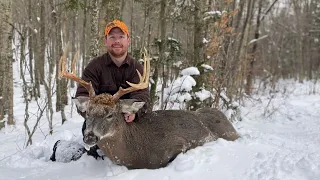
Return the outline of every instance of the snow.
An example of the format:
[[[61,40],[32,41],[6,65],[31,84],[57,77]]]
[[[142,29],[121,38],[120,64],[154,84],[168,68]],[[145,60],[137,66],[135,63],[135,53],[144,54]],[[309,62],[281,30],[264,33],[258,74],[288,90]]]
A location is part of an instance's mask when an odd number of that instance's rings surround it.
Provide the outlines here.
[[[222,12],[221,14],[221,11],[209,11],[204,13],[207,15],[217,15],[221,16]]]
[[[205,64],[200,65],[206,70],[211,70],[212,72],[213,68],[213,67],[209,65]]]
[[[264,39],[268,37],[268,35],[264,35],[264,36],[259,37],[261,38],[256,39],[252,39],[248,44],[248,45],[258,41]]]
[[[189,75],[184,75],[182,76],[177,78],[169,87],[165,88],[164,89],[164,100],[167,101],[174,101],[178,99],[180,103],[186,100],[190,100],[191,99],[191,95],[188,93],[184,93],[187,92],[188,92],[192,90],[192,87],[196,85],[196,80],[195,82],[194,78]],[[188,71],[186,71],[182,74],[185,74],[194,73],[194,71],[189,71],[190,69],[187,69]],[[183,92],[182,96],[181,93],[181,92]]]
[[[197,97],[198,97],[200,101],[203,101],[208,98],[211,97],[211,92],[204,89],[200,90],[202,91],[195,92],[196,96]]]
[[[184,64],[181,62],[183,61],[177,61],[173,63],[173,66],[180,67],[180,65]]]
[[[179,73],[183,76],[176,78],[169,87],[165,88],[164,89],[164,101],[166,102],[170,101],[174,101],[178,100],[180,102],[191,100],[192,97],[191,96],[188,92],[192,90],[192,87],[196,85],[196,82],[192,76],[193,75],[200,75],[200,71],[195,67],[189,67],[184,69]]]
[[[207,180],[291,180],[318,180],[320,176],[320,155],[319,151],[320,145],[320,98],[319,85],[312,82],[297,83],[293,81],[280,81],[276,90],[270,93],[269,89],[265,89],[247,99],[240,105],[241,113],[240,121],[232,122],[242,138],[232,142],[220,139],[188,151],[184,154],[180,154],[173,162],[166,167],[154,170],[141,169],[137,170],[129,170],[125,167],[113,164],[108,158],[97,160],[90,156],[83,154],[79,160],[66,163],[49,161],[53,146],[57,140],[73,141],[82,144],[81,129],[83,120],[70,105],[66,106],[66,114],[68,121],[61,125],[60,112],[53,115],[53,134],[49,135],[48,122],[44,116],[33,138],[33,144],[25,148],[27,137],[23,124],[25,112],[20,81],[16,72],[19,68],[14,68],[15,73],[14,106],[14,115],[16,122],[16,126],[8,126],[0,131],[0,180],[14,180],[18,179],[35,180],[51,179],[68,180],[100,180],[104,179],[117,180],[194,180],[198,179]],[[31,127],[35,122],[38,108],[36,102],[31,102],[29,108],[31,117],[28,123]],[[183,78],[191,78],[190,72],[197,72],[189,69],[188,73],[182,73],[181,82]],[[190,79],[187,83],[194,82]]]
[[[168,37],[168,40],[172,41],[176,41],[174,42],[179,43],[179,40],[176,39],[171,37]]]
[[[183,69],[180,74],[183,75],[199,75],[200,74],[199,70],[195,67],[188,67],[190,68]]]
[[[205,44],[207,44],[209,41],[205,38],[204,37],[202,43]]]

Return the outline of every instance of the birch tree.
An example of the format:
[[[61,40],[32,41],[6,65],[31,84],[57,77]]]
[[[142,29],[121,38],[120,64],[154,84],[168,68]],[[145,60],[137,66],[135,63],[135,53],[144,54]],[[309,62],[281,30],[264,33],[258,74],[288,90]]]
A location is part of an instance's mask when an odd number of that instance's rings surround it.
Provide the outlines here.
[[[9,106],[5,107],[1,106],[0,110],[1,118],[3,118],[3,112],[4,108],[7,108],[8,114],[7,122],[10,126],[14,124],[13,111],[13,74],[12,65],[13,61],[12,42],[13,34],[12,11],[12,1],[8,0],[0,0],[0,9],[2,9],[1,18],[0,28],[2,32],[1,33],[1,53],[0,51],[1,63],[0,68],[4,67],[4,71],[0,77],[0,100],[3,102],[0,104],[6,104]]]
[[[91,7],[90,12],[92,19],[90,25],[90,30],[91,38],[90,45],[89,49],[90,49],[89,59],[93,59],[93,58],[98,56],[99,54],[99,21],[100,3],[101,5],[100,0],[95,0],[91,1]]]

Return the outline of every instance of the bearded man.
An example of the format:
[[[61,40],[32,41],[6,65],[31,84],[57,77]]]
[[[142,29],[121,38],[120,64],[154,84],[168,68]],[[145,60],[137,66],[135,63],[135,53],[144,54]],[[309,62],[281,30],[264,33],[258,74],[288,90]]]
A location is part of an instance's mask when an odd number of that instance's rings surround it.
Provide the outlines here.
[[[139,77],[136,71],[137,69],[142,75],[143,71],[143,66],[137,61],[128,55],[128,48],[130,43],[130,39],[129,32],[127,26],[123,22],[118,20],[115,20],[107,24],[105,31],[105,43],[107,51],[106,53],[102,55],[91,60],[83,72],[82,79],[87,82],[91,82],[96,94],[108,93],[112,95],[118,91],[120,87],[124,88],[128,88],[129,86],[126,81],[134,83],[139,83]],[[134,121],[135,117],[141,115],[147,111],[150,98],[149,91],[147,87],[146,89],[135,91],[127,94],[121,97],[121,99],[136,99],[137,101],[141,101],[146,102],[143,108],[139,109],[141,110],[135,114],[124,114],[125,121],[129,123]],[[80,85],[77,89],[75,97],[82,96],[88,96],[88,92],[84,87]],[[85,118],[85,113],[78,112]]]
[[[91,60],[84,70],[82,75],[82,79],[87,82],[91,82],[96,95],[104,93],[114,94],[118,91],[120,87],[125,88],[129,87],[128,82],[138,84],[140,79],[137,70],[142,74],[143,72],[143,65],[128,55],[128,49],[130,42],[129,30],[125,23],[119,20],[115,20],[106,24],[105,33],[105,43],[107,52],[106,53]],[[96,145],[87,151],[77,143],[72,144],[72,143],[59,140],[54,144],[53,153],[50,159],[53,161],[59,161],[66,162],[79,159],[83,153],[87,152],[87,154],[97,158],[102,156],[96,151],[100,148]],[[149,108],[150,99],[149,88],[135,91],[124,95],[120,99],[134,99],[138,101],[146,102],[144,105],[136,114],[124,113],[124,120],[128,123],[134,123],[138,116],[142,116]],[[89,96],[89,94],[85,87],[78,85],[75,97],[82,96]],[[83,135],[86,128],[86,112],[81,112],[78,108],[78,113],[85,119],[82,128],[82,133]],[[59,148],[63,146],[68,148],[66,149],[74,149],[73,152],[64,153],[65,148]],[[68,157],[57,157],[57,154],[70,154]],[[59,153],[55,152],[59,150]]]

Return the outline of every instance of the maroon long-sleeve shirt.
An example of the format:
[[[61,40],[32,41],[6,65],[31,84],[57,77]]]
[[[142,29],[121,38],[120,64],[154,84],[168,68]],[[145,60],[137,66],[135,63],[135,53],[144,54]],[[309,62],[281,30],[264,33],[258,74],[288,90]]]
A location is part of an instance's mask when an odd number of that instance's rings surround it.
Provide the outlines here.
[[[120,87],[125,88],[131,87],[125,82],[139,83],[139,78],[136,68],[143,75],[143,67],[140,63],[129,56],[127,56],[122,65],[119,67],[113,62],[109,54],[107,53],[101,56],[94,58],[87,66],[84,70],[82,75],[82,79],[87,82],[91,81],[96,95],[104,93],[108,93],[112,95],[116,93]],[[142,101],[146,103],[140,110],[137,114],[140,115],[148,110],[150,101],[149,88],[146,89],[135,91],[122,96],[121,99],[135,99],[138,101]],[[88,96],[88,91],[84,87],[80,85],[77,89],[75,97],[82,96]]]

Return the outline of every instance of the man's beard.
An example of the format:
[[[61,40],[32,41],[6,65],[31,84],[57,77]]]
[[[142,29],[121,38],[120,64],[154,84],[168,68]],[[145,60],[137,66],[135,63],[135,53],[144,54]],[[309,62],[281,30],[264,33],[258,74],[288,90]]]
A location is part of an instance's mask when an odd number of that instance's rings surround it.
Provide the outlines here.
[[[108,50],[108,51],[113,57],[118,58],[122,57],[123,56],[127,53],[127,50],[126,49],[122,49],[120,52],[116,52],[111,48],[109,49]]]

